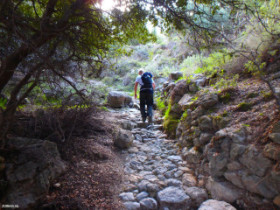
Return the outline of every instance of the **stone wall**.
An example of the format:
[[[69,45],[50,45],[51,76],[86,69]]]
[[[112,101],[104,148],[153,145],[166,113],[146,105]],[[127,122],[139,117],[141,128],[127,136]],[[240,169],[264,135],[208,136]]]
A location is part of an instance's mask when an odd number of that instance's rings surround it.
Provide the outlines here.
[[[257,144],[255,132],[250,126],[242,124],[242,122],[232,122],[235,120],[226,113],[220,113],[221,106],[225,106],[223,99],[220,95],[209,88],[205,91],[197,92],[199,85],[201,89],[206,84],[208,79],[199,78],[199,81],[204,80],[203,84],[194,79],[190,81],[183,80],[175,84],[171,82],[164,85],[162,93],[165,103],[171,105],[171,111],[178,114],[177,119],[180,120],[176,129],[176,138],[178,141],[178,145],[182,148],[181,152],[183,159],[187,161],[189,165],[195,171],[200,187],[205,187],[214,199],[221,200],[231,203],[236,203],[240,206],[247,208],[274,204],[279,206],[280,192],[280,173],[279,169],[280,151],[280,121],[275,124],[267,144]],[[233,106],[231,103],[226,106]]]

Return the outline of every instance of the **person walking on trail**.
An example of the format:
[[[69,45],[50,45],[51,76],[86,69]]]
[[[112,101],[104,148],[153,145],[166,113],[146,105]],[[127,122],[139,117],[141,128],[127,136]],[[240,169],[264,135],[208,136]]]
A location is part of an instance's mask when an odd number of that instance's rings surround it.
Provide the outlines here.
[[[143,69],[140,69],[138,73],[138,75],[135,82],[134,91],[135,99],[137,99],[137,88],[139,83],[140,85],[140,110],[143,123],[145,123],[145,122],[148,116],[148,123],[151,124],[153,123],[153,102],[154,104],[153,97],[154,90],[155,88],[155,84],[152,78],[153,76],[150,72],[146,72],[144,73]],[[145,107],[147,104],[147,113]]]

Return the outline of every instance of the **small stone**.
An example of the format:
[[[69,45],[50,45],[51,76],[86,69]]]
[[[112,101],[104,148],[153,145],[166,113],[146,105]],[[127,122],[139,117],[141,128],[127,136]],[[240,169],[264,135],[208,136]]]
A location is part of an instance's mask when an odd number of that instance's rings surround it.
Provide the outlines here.
[[[115,131],[113,136],[114,140],[114,145],[117,147],[121,149],[125,149],[130,147],[132,145],[133,139],[132,133],[129,131],[121,129],[117,129],[119,130]]]
[[[144,138],[141,140],[145,143],[153,141],[155,139],[149,138]]]
[[[128,152],[133,154],[138,152],[140,150],[136,147],[132,147],[128,149]]]
[[[133,191],[137,189],[137,188],[138,187],[133,184],[126,184],[123,188],[124,191]]]
[[[234,160],[244,153],[245,149],[246,151],[246,146],[239,144],[233,143],[231,146],[230,157],[233,161]]]
[[[197,181],[195,176],[191,174],[185,173],[183,176],[182,181],[183,185],[188,187],[192,187],[196,185],[197,183]]]
[[[60,188],[61,186],[61,184],[59,183],[55,183],[54,186],[56,188]]]
[[[147,186],[150,182],[146,180],[142,180],[138,185],[139,192],[140,191],[147,191]]]
[[[143,163],[144,162],[148,159],[147,158],[146,156],[138,156],[138,160]]]
[[[125,192],[123,193],[122,193],[118,196],[122,199],[120,200],[127,201],[134,201],[135,197],[134,199],[134,196],[132,192]]]
[[[144,178],[149,181],[152,182],[159,180],[158,179],[155,175],[149,174],[147,175],[145,175]]]
[[[172,170],[170,171],[165,172],[164,176],[168,179],[173,177],[174,175],[174,171]]]
[[[190,188],[186,188],[185,191],[191,198],[194,202],[196,206],[200,206],[202,202],[203,202],[208,199],[208,195],[205,189],[196,187],[188,187]]]
[[[191,204],[191,199],[182,189],[175,187],[168,187],[158,193],[157,195],[157,199],[162,210],[163,209],[176,209],[185,210],[190,208]]]
[[[191,169],[187,167],[179,167],[178,169],[186,173],[191,173]]]
[[[140,141],[142,141],[142,139],[141,135],[137,134],[133,135],[135,136],[135,140]]]
[[[156,196],[157,192],[161,190],[160,189],[159,185],[153,183],[149,183],[148,185],[147,183],[147,191],[150,195],[151,196],[153,197]]]
[[[136,199],[137,201],[141,201],[143,199],[148,197],[149,196],[148,192],[144,191],[142,192],[140,192],[140,193],[136,195]]]
[[[130,161],[130,167],[135,170],[143,170],[143,167],[141,163],[136,161],[132,161],[131,163]]]
[[[173,162],[175,162],[182,161],[182,160],[181,156],[169,156],[168,159],[169,160]]]
[[[239,162],[235,161],[228,163],[227,166],[228,170],[232,171],[239,170],[242,168],[241,164]]]
[[[184,172],[180,170],[178,170],[178,171],[174,173],[174,177],[177,178],[181,177],[182,176]]]
[[[156,175],[160,175],[164,174],[167,170],[167,168],[163,167],[159,167],[155,169],[154,168],[153,173]]]
[[[188,150],[188,149],[186,146],[182,151],[182,153],[184,160],[188,162],[188,163],[192,163],[195,164],[199,163],[199,162],[201,158],[201,154],[197,151],[196,151],[194,147]]]
[[[156,210],[158,209],[158,205],[156,200],[153,198],[146,198],[140,201],[140,209],[143,210]]]
[[[161,181],[165,181],[167,179],[162,175],[158,175],[158,179]]]
[[[202,204],[199,208],[198,210],[236,210],[236,208],[235,208],[228,203],[227,203],[223,201],[220,201],[211,199],[209,200],[208,200],[202,203]]]
[[[168,179],[166,180],[167,186],[171,186],[178,187],[182,186],[182,182],[176,179]]]
[[[127,210],[140,210],[140,203],[136,202],[125,202],[124,205],[126,209]]]
[[[263,152],[264,152],[264,155],[269,158],[274,160],[279,161],[280,159],[280,145],[274,143],[270,143],[266,145]]]

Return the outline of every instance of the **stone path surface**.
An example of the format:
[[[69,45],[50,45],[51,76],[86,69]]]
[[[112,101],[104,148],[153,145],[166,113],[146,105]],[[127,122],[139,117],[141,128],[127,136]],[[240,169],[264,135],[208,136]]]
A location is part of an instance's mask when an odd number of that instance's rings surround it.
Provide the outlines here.
[[[126,115],[125,121],[122,123],[123,127],[129,128],[134,136],[133,145],[127,150],[123,150],[123,154],[126,156],[124,172],[125,171],[123,192],[119,195],[124,205],[127,210],[142,209],[167,209],[171,210],[190,209],[197,209],[198,205],[209,198],[207,193],[204,189],[196,187],[196,180],[191,171],[178,153],[178,149],[174,140],[169,140],[163,132],[161,122],[163,121],[155,115],[154,126],[146,128],[140,120],[140,112],[136,109],[128,109],[123,111],[123,114]]]
[[[187,167],[187,162],[182,159],[180,155],[179,149],[176,145],[176,141],[168,139],[162,130],[162,119],[155,113],[154,122],[154,126],[147,126],[141,122],[140,111],[136,109],[110,110],[117,113],[119,117],[118,122],[125,131],[133,133],[134,140],[131,146],[127,149],[122,150],[123,156],[125,157],[124,172],[125,173],[122,188],[119,195],[126,210],[191,210],[236,210],[236,208],[226,202],[210,199],[206,190],[197,186],[202,186],[193,174],[195,173]]]

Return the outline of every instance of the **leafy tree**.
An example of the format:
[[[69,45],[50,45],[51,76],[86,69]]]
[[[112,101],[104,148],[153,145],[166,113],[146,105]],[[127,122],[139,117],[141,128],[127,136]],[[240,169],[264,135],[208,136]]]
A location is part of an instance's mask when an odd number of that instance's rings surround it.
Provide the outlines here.
[[[0,92],[2,101],[6,101],[0,114],[1,139],[3,140],[14,113],[19,105],[37,85],[47,81],[50,84],[59,85],[58,80],[64,80],[78,92],[82,96],[81,92],[77,89],[75,85],[69,77],[73,77],[84,71],[85,65],[92,66],[99,66],[103,59],[112,44],[117,43],[124,43],[132,37],[144,41],[149,39],[149,34],[145,27],[146,20],[133,10],[126,12],[120,14],[117,10],[113,12],[111,16],[106,16],[98,6],[96,1],[82,0],[4,0],[0,2]]]

